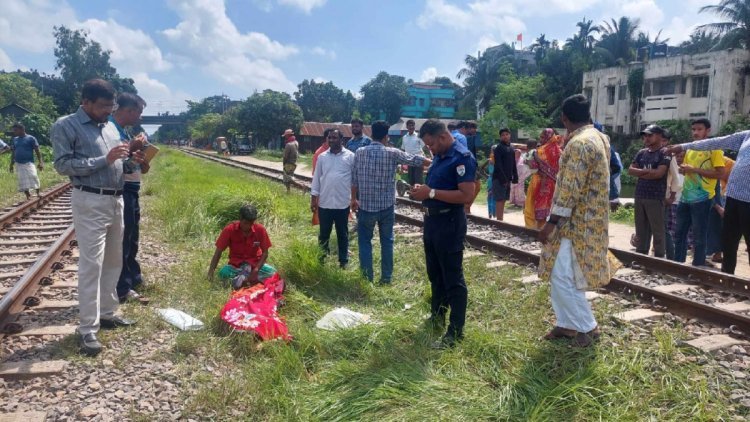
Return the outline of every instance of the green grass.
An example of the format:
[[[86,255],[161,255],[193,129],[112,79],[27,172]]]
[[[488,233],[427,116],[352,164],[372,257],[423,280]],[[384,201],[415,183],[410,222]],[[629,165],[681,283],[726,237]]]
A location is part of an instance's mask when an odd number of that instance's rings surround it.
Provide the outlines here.
[[[17,203],[25,199],[25,195],[17,190],[17,182],[16,173],[9,173],[10,153],[0,154],[0,207],[6,206]],[[45,190],[60,183],[67,182],[69,178],[61,175],[54,171],[51,147],[42,146],[41,149],[45,165],[43,171],[38,171],[41,190]]]
[[[148,293],[158,307],[175,306],[203,320],[208,327],[201,332],[180,332],[161,357],[177,362],[184,385],[196,387],[183,416],[224,420],[332,420],[337,421],[470,420],[722,420],[739,411],[727,401],[729,386],[716,379],[711,364],[702,366],[694,362],[695,351],[679,345],[685,331],[658,322],[653,334],[642,335],[638,327],[615,324],[610,316],[621,307],[600,302],[594,307],[605,334],[597,348],[576,351],[565,344],[539,341],[553,320],[547,284],[524,285],[512,279],[528,272],[522,267],[486,270],[487,256],[465,259],[465,272],[470,291],[465,341],[453,350],[433,351],[428,345],[439,336],[423,326],[423,318],[429,311],[429,291],[420,239],[396,238],[394,285],[385,287],[366,284],[354,269],[338,270],[332,257],[324,265],[317,262],[316,228],[309,225],[308,198],[298,193],[285,194],[282,187],[245,173],[165,150],[145,182],[143,208],[146,219],[143,231],[167,243],[181,261],[169,274],[146,274],[151,281]],[[280,312],[287,320],[293,341],[258,343],[246,334],[229,332],[217,318],[229,291],[206,280],[205,273],[218,232],[244,200],[256,203],[273,242],[269,262],[278,268],[287,282],[286,305]],[[338,305],[371,315],[376,323],[336,332],[316,330],[315,321]],[[142,324],[143,336],[151,329],[164,328],[164,323],[152,318]],[[376,276],[379,269],[379,249],[375,247]],[[357,267],[355,239],[351,265]]]
[[[283,156],[283,149],[273,150],[258,148],[251,156],[257,159],[275,162],[282,162]],[[298,157],[298,164],[305,164],[309,169],[312,165],[312,153],[300,153]]]
[[[627,206],[621,206],[614,212],[610,214],[610,220],[628,224],[634,226],[634,209],[632,205],[628,204]]]

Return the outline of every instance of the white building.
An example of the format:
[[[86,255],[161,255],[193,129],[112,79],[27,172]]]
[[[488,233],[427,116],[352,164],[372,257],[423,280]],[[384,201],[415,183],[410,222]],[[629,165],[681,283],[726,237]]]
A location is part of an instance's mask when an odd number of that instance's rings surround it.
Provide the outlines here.
[[[650,59],[647,63],[633,62],[627,66],[613,67],[587,72],[583,76],[584,93],[591,101],[592,117],[612,131],[618,133],[637,133],[648,124],[661,120],[708,118],[717,131],[733,114],[747,114],[750,109],[750,51],[732,49],[689,56],[685,55]],[[640,68],[645,72],[639,113],[632,114],[628,78],[631,71]]]

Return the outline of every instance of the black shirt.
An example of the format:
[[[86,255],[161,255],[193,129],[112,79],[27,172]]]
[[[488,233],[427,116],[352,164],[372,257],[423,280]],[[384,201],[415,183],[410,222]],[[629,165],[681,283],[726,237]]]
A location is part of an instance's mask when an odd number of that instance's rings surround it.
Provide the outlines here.
[[[518,175],[516,166],[515,153],[514,149],[511,145],[501,142],[494,147],[494,170],[492,175],[493,183],[507,184],[508,183],[518,183]]]

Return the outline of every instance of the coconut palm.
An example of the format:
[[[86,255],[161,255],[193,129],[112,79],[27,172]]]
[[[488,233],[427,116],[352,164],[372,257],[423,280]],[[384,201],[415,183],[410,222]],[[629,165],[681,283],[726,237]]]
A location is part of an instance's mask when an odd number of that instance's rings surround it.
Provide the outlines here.
[[[572,48],[573,50],[581,52],[591,51],[596,41],[594,34],[600,33],[600,29],[598,26],[594,25],[592,20],[587,20],[584,16],[582,20],[575,25],[579,28],[577,33],[573,37],[566,40],[566,45]]]
[[[599,27],[602,37],[597,46],[604,48],[611,54],[614,61],[622,65],[634,60],[634,51],[633,46],[640,22],[638,19],[633,19],[622,16],[619,20],[611,19],[611,22],[604,21]]]
[[[718,35],[722,35],[722,40],[717,48],[739,47],[750,48],[750,2],[747,0],[722,0],[719,4],[704,6],[698,11],[701,13],[710,12],[715,14],[726,20],[721,22],[707,24],[696,27],[696,32],[705,31],[709,34]]]

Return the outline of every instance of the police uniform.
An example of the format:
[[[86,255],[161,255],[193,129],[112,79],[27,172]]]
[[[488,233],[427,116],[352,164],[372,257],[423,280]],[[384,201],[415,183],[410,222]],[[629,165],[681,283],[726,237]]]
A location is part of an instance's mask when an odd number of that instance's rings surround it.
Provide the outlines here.
[[[425,210],[423,239],[427,270],[432,292],[432,318],[438,321],[443,321],[449,307],[451,310],[447,335],[457,340],[462,337],[466,311],[468,292],[463,273],[462,265],[464,244],[467,227],[463,204],[453,204],[434,199],[424,199],[423,204]],[[451,147],[441,155],[435,155],[427,175],[426,185],[435,190],[459,190],[458,185],[467,182],[474,183],[477,163],[469,150],[459,142],[454,141]]]

